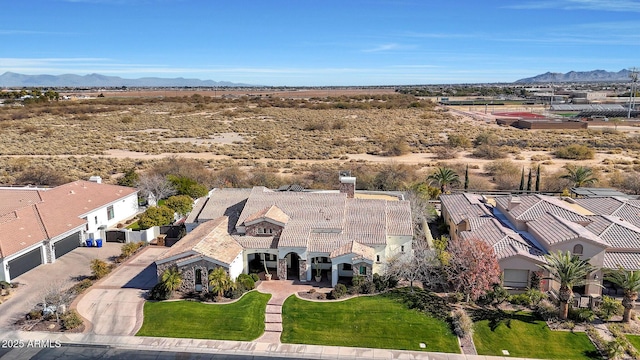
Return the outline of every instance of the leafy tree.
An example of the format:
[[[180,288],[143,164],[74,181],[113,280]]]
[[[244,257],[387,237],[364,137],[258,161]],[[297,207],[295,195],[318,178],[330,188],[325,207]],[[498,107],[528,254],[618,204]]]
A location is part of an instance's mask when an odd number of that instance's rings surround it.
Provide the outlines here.
[[[179,289],[182,283],[182,275],[177,267],[172,267],[165,270],[162,275],[161,280],[163,285],[170,294],[178,289]]]
[[[192,210],[193,206],[193,201],[191,197],[187,195],[175,195],[170,197],[165,201],[164,205],[180,215],[180,216],[184,216],[188,214]]]
[[[168,180],[176,191],[178,195],[187,195],[194,199],[202,197],[207,195],[208,191],[207,187],[190,178],[183,176],[169,175],[167,178]]]
[[[580,259],[578,256],[572,255],[570,251],[564,253],[560,251],[545,256],[548,264],[538,265],[549,273],[549,278],[558,282],[560,286],[558,297],[560,302],[560,318],[566,321],[568,314],[568,303],[573,295],[572,287],[577,286],[582,286],[587,284],[589,275],[597,269],[585,260]]]
[[[146,229],[150,228],[154,226],[161,226],[170,224],[174,218],[174,211],[164,205],[159,207],[151,207],[146,210],[141,216],[138,223],[141,229]]]
[[[121,186],[133,187],[137,187],[136,186],[139,180],[139,176],[135,170],[135,168],[131,168],[125,172],[124,176],[118,179],[117,184]]]
[[[624,307],[623,322],[629,322],[631,317],[631,312],[635,305],[635,301],[638,297],[638,293],[640,290],[640,270],[626,270],[620,267],[616,270],[608,272],[605,276],[605,280],[607,280],[623,289],[624,295],[622,302],[623,307]]]
[[[231,280],[225,269],[221,267],[218,267],[209,274],[208,279],[213,292],[217,294],[218,297],[222,297],[226,291],[234,289],[236,286],[235,282]]]
[[[570,180],[574,185],[576,187],[588,186],[598,182],[598,178],[594,176],[592,168],[581,166],[567,166],[566,169],[568,173],[560,177],[562,178]]]
[[[431,184],[437,184],[441,189],[441,193],[446,193],[448,186],[453,185],[459,183],[459,177],[457,173],[453,170],[449,168],[443,167],[438,167],[435,172],[427,177],[428,182]]]
[[[495,254],[492,247],[482,240],[475,238],[449,240],[447,247],[447,251],[450,255],[447,265],[443,267],[450,288],[457,292],[461,292],[467,296],[467,300],[476,300],[488,291],[492,290],[494,285],[500,282],[501,271]]]

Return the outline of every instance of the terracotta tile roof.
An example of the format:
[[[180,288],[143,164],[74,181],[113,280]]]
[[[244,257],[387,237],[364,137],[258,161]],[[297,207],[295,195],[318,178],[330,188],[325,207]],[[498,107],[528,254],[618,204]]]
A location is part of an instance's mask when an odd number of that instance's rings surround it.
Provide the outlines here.
[[[186,256],[202,255],[218,261],[224,264],[229,265],[243,250],[242,246],[232,237],[227,233],[228,217],[220,217],[220,218],[202,223],[178,242],[159,258],[159,261],[183,254]]]
[[[496,218],[484,220],[482,225],[470,231],[464,231],[459,234],[464,239],[475,238],[483,240],[493,248],[496,256],[499,260],[518,255],[524,256],[530,258],[535,261],[542,263],[547,262],[544,258],[545,252],[535,246],[513,230],[501,224]]]
[[[556,215],[573,222],[580,223],[587,223],[590,221],[585,216],[578,213],[562,200],[554,197],[538,194],[533,195],[522,195],[518,196],[520,203],[508,211],[510,215],[519,220],[528,221],[534,220],[548,213]],[[513,196],[501,196],[496,198],[496,202],[499,207],[505,210],[509,208],[509,203]]]
[[[451,218],[455,224],[460,224],[463,220],[476,218],[485,215],[491,215],[491,213],[487,207],[482,201],[482,196],[468,193],[461,194],[446,194],[439,196],[443,207],[446,208],[447,213]]]
[[[248,217],[244,220],[244,224],[248,225],[252,223],[263,221],[269,219],[281,224],[286,225],[290,218],[290,217],[279,208],[275,204]]]
[[[40,191],[35,189],[4,188],[6,189],[0,189],[0,215],[13,211],[17,209],[41,202]]]
[[[231,228],[234,228],[247,199],[251,193],[251,189],[214,189],[209,198],[203,198],[199,199],[197,204],[190,214],[186,221],[189,223],[203,222],[219,218],[221,216],[228,216]]]
[[[258,249],[277,249],[278,245],[278,241],[272,236],[257,236],[235,235],[231,235],[243,248]]]
[[[598,236],[614,249],[640,249],[640,228],[618,217],[607,215],[600,215],[598,216],[589,217],[594,221],[586,227],[586,228]]]
[[[23,207],[10,213],[8,213],[0,217],[0,259],[25,249],[37,243],[40,243],[48,238],[43,226],[39,219],[35,204],[30,206]]]
[[[536,219],[527,223],[529,230],[535,232],[540,235],[540,239],[549,245],[553,245],[559,243],[579,238],[599,244],[603,246],[607,246],[607,243],[581,225],[568,220],[561,216],[551,213],[547,213],[542,216],[537,217]]]
[[[640,252],[606,252],[604,256],[604,260],[603,267],[609,269],[616,269],[621,267],[627,270],[640,270]]]
[[[346,255],[353,254],[353,259],[364,259],[368,260],[373,261],[375,253],[374,249],[368,246],[359,243],[355,241],[351,241],[343,245],[331,252],[329,257],[332,259],[342,256]]]

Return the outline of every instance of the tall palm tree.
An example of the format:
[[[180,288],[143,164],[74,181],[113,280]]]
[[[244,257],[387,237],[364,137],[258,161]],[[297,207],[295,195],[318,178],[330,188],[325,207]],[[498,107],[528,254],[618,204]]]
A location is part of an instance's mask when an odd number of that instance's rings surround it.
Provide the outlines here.
[[[624,293],[622,304],[624,308],[623,322],[629,322],[630,320],[631,311],[635,305],[635,301],[638,297],[638,293],[640,290],[640,270],[632,271],[634,270],[626,270],[621,267],[616,270],[608,272],[605,276],[605,280],[607,280],[623,289]]]
[[[569,172],[561,177],[565,179],[569,179],[573,183],[575,187],[579,187],[592,185],[597,182],[598,182],[598,178],[594,176],[592,168],[581,166],[570,166],[565,169]]]
[[[217,293],[218,297],[222,297],[225,291],[231,290],[235,288],[236,284],[231,279],[224,268],[218,267],[209,274],[208,279],[213,292]]]
[[[453,170],[449,168],[443,167],[438,167],[435,172],[427,177],[428,182],[431,184],[437,184],[440,188],[442,193],[446,193],[447,187],[450,185],[459,183],[459,177],[457,173]]]
[[[568,303],[573,295],[572,287],[576,286],[581,286],[585,285],[589,282],[588,278],[591,273],[597,270],[594,266],[574,255],[569,251],[565,253],[559,251],[545,256],[547,264],[539,265],[542,269],[546,270],[549,274],[549,278],[554,280],[560,283],[559,295],[560,307],[560,318],[564,320],[568,315]]]
[[[165,288],[171,293],[179,288],[182,283],[182,276],[177,267],[172,267],[165,270],[162,275],[161,281]]]

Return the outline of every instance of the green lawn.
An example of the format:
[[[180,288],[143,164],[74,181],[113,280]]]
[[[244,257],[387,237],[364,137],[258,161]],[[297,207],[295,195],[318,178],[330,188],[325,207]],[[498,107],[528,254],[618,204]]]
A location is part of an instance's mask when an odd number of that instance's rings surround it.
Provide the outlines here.
[[[189,301],[163,302],[146,302],[144,306],[144,322],[137,336],[145,336],[210,339],[249,341],[257,338],[264,333],[264,326],[266,305],[271,295],[253,291],[246,294],[237,302],[230,304],[206,304]]]
[[[599,359],[600,357],[585,333],[574,333],[566,331],[551,331],[544,322],[527,313],[514,313],[506,312],[504,317],[497,317],[492,320],[483,320],[475,323],[474,341],[479,355],[503,356],[502,350],[508,350],[511,357],[519,357],[553,359]]]
[[[291,296],[285,302],[283,308],[283,332],[281,338],[282,343],[291,343],[359,347],[396,349],[419,350],[437,352],[460,353],[457,339],[446,322],[428,316],[414,310],[409,310],[403,304],[383,296],[361,297],[339,302],[310,302]],[[418,347],[421,342],[426,344],[425,350]]]
[[[140,226],[138,222],[139,221],[136,221],[127,226],[127,229],[129,229],[133,231],[137,231],[140,230]]]
[[[629,341],[636,349],[640,349],[640,335],[635,335],[625,334],[626,337]]]

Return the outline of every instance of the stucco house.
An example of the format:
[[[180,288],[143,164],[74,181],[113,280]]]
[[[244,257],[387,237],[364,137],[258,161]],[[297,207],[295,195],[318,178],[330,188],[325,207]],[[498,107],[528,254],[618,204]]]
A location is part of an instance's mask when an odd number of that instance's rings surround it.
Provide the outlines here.
[[[233,279],[242,273],[263,271],[265,262],[270,273],[280,279],[292,279],[309,282],[318,270],[335,287],[340,277],[351,277],[357,274],[370,277],[374,273],[382,271],[388,258],[398,253],[411,251],[413,233],[410,207],[407,200],[361,199],[355,191],[355,177],[341,177],[340,191],[300,192],[280,192],[261,187],[249,189],[213,189],[206,198],[199,199],[185,223],[189,233],[175,245],[168,254],[156,262],[159,278],[166,267],[177,266],[186,279],[185,287],[189,290],[201,288],[204,275],[218,266],[224,267]]]
[[[136,214],[138,210],[137,190],[121,186],[102,184],[100,180],[94,181],[76,181],[52,188],[0,188],[0,279],[9,282],[24,273],[42,264],[52,263],[62,256],[81,245],[84,240],[90,238],[101,238],[105,229]]]
[[[451,238],[478,238],[492,245],[503,273],[503,282],[506,287],[516,290],[528,287],[533,273],[541,271],[539,265],[545,263],[544,255],[553,252],[568,251],[588,261],[599,269],[613,269],[620,267],[636,270],[640,269],[640,201],[617,197],[604,197],[575,199],[554,197],[536,194],[500,196],[489,198],[474,194],[462,193],[441,196],[443,220],[448,224]],[[591,282],[585,288],[574,289],[580,294],[595,297],[618,290],[607,282],[601,287],[603,277],[602,270],[589,274]],[[557,283],[543,281],[543,289],[552,291],[558,287]]]

